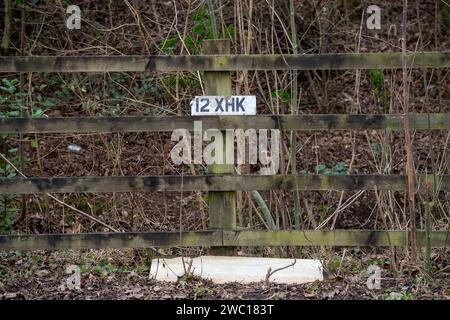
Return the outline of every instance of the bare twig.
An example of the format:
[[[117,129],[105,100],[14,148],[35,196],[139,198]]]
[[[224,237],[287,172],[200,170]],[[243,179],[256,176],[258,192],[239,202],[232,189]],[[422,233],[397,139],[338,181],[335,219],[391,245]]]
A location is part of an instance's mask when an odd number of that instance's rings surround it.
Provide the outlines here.
[[[295,17],[295,12],[294,1],[290,0],[290,20],[291,34],[292,46],[293,54],[298,54],[297,31]],[[298,114],[298,73],[295,69],[292,73],[293,82],[292,83],[292,90],[291,113],[292,115]],[[297,173],[297,131],[291,131],[291,155],[291,169],[293,175]],[[298,230],[300,229],[300,204],[299,193],[298,188],[293,191],[294,207],[294,219],[295,229]]]
[[[2,40],[1,45],[1,52],[0,52],[2,55],[6,55],[10,47],[10,42],[12,26],[12,0],[5,0],[4,5],[4,28]]]
[[[109,229],[114,232],[121,232],[116,229],[96,218],[91,215],[80,210],[60,200],[56,197],[49,193],[45,193],[47,196],[54,200],[58,203],[69,208],[78,213],[90,219],[91,220],[96,222]],[[15,171],[19,173],[22,177],[27,178],[27,176],[22,173],[12,162],[7,159],[3,153],[0,153],[0,157],[12,167]]]
[[[407,156],[406,172],[407,174],[407,190],[409,207],[410,219],[412,261],[416,260],[416,220],[414,186],[414,167],[412,151],[412,145],[409,120],[409,81],[407,65],[407,50],[406,46],[407,34],[407,14],[408,0],[403,0],[403,12],[402,35],[402,60],[403,82],[404,123],[405,145]]]
[[[270,279],[271,276],[277,272],[288,268],[295,265],[296,263],[296,259],[294,259],[294,261],[290,264],[286,266],[278,268],[272,271],[271,267],[270,266],[265,277],[265,284],[268,285],[269,285]]]

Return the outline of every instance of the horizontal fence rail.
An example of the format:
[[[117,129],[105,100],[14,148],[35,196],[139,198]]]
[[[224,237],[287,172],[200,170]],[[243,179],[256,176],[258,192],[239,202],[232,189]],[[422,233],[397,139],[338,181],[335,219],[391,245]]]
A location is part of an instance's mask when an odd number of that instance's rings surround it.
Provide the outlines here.
[[[391,246],[408,246],[408,233],[404,231],[357,230],[342,230],[322,231],[316,230],[300,231],[278,230],[276,231],[224,231],[224,245],[260,246],[264,245],[273,246],[285,245],[314,246],[318,245],[327,246],[378,246],[382,247]],[[446,247],[450,246],[449,232],[445,231],[435,231],[431,233],[431,245],[434,247]],[[418,245],[424,246],[426,233],[422,231],[417,231],[417,237]]]
[[[369,130],[373,129],[388,130],[402,130],[404,121],[404,116],[400,114],[360,114],[354,115],[336,114],[308,115],[270,115],[248,116],[163,116],[141,117],[85,117],[77,118],[69,117],[47,118],[6,118],[0,119],[0,133],[76,133],[99,132],[103,133],[116,132],[168,132],[182,128],[193,131],[195,121],[201,121],[202,129],[215,128],[220,130],[233,129],[272,129],[306,131],[311,130]],[[410,128],[417,130],[450,130],[450,113],[435,113],[433,114],[410,114]]]
[[[299,190],[382,190],[405,191],[407,178],[402,175],[324,175],[252,175],[194,176],[135,176],[131,177],[123,176],[90,177],[6,178],[0,178],[0,194],[66,193],[90,192],[94,193],[107,192],[146,192],[169,191],[242,191],[258,190],[265,191],[274,189]],[[417,188],[422,191],[426,188],[432,189],[434,177],[433,175],[417,175]],[[450,190],[450,175],[442,175],[437,177],[436,183],[438,190]]]
[[[168,232],[118,233],[59,234],[19,235],[0,236],[0,250],[42,250],[77,249],[124,248],[153,247],[169,247],[180,246],[185,247],[208,246],[334,246],[375,246],[379,247],[396,246],[408,246],[408,231],[352,230],[338,230],[326,231],[316,230],[294,231],[283,230],[269,231],[233,231],[211,230],[208,231]],[[431,236],[431,247],[450,247],[449,231],[432,231]],[[424,231],[417,231],[417,242],[418,246],[424,246],[426,234]]]
[[[229,71],[252,70],[330,70],[363,69],[402,69],[402,61],[401,52],[385,52],[383,53],[338,53],[334,54],[274,55],[267,54],[251,55],[228,55],[152,56],[10,56],[0,56],[0,72],[128,72],[159,71],[163,72],[178,71]],[[408,53],[407,58],[408,68],[445,68],[450,67],[450,52],[427,52],[423,53]]]

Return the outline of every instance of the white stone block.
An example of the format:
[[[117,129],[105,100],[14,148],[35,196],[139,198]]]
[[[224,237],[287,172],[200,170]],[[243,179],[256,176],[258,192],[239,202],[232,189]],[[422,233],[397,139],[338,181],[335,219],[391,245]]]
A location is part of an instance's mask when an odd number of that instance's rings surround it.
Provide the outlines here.
[[[277,258],[245,257],[203,256],[192,259],[190,258],[184,258],[184,264],[188,267],[190,260],[193,260],[191,270],[194,275],[211,280],[216,283],[234,282],[247,283],[264,281],[269,268],[273,270],[287,266],[293,263],[295,259]],[[290,284],[298,284],[323,280],[323,269],[319,260],[307,259],[297,259],[295,265],[289,267],[273,274],[270,278],[270,282]],[[184,275],[185,271],[183,264],[182,257],[167,259],[159,258],[152,261],[150,272],[150,277],[160,281],[169,281],[174,282]]]

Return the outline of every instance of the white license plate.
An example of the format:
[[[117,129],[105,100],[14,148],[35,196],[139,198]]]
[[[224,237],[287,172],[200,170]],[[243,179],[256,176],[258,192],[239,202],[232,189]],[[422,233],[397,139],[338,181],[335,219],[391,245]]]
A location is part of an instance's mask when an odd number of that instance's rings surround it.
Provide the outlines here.
[[[196,96],[191,102],[191,115],[195,116],[202,115],[256,115],[256,96],[233,96],[229,97],[219,96]]]

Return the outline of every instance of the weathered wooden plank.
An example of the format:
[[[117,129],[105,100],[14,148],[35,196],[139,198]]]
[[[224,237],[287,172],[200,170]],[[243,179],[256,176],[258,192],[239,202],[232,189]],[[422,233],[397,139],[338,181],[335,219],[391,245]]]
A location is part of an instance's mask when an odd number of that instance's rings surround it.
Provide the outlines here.
[[[209,228],[214,229],[235,230],[237,221],[236,212],[236,191],[210,191],[208,194],[209,218]],[[206,95],[232,96],[232,84],[230,71],[208,71],[204,73],[203,81]],[[203,53],[208,55],[215,54],[229,54],[231,42],[227,39],[217,40],[206,40],[203,45]],[[233,165],[223,164],[221,165],[212,165],[208,166],[208,172],[213,175],[216,174],[233,174],[235,170]],[[235,248],[231,247],[219,247],[210,249],[210,255],[227,256],[235,255]],[[232,157],[234,157],[234,149],[226,148],[226,141],[223,145],[223,152],[226,158],[230,152]]]
[[[187,232],[156,232],[134,233],[99,233],[77,234],[54,234],[32,235],[20,235],[0,236],[0,250],[44,250],[67,249],[90,249],[113,248],[163,247],[185,246],[189,247],[196,246],[216,246],[222,244],[222,231],[189,231]]]
[[[377,190],[384,190],[405,191],[406,177],[402,175],[310,175],[273,175],[269,176],[259,175],[244,175],[234,176],[230,175],[216,176],[143,176],[132,177],[120,176],[96,177],[68,177],[0,178],[0,194],[64,193],[81,192],[146,192],[169,191],[222,191],[259,190],[263,191],[277,189],[293,190],[297,188],[301,190],[374,190],[376,185]],[[437,183],[439,190],[450,190],[450,175],[440,175]],[[426,184],[432,186],[433,175],[417,175],[417,183],[419,190]]]
[[[13,56],[0,56],[0,72],[120,72],[159,71],[163,72],[176,71],[194,71],[198,70],[211,71],[267,70],[334,70],[357,69],[380,69],[401,68],[401,52],[384,52],[382,53],[346,53],[324,54],[284,55],[229,55],[153,56]],[[408,53],[408,68],[445,68],[450,67],[450,52],[427,52],[422,54]]]
[[[340,114],[311,114],[307,115],[270,115],[248,116],[173,116],[161,117],[157,116],[151,117],[83,117],[31,118],[0,118],[0,133],[78,133],[97,132],[101,133],[122,132],[170,132],[176,129],[184,128],[191,131],[194,129],[194,121],[201,121],[203,130],[213,128],[221,130],[230,129],[272,129],[305,131],[316,130],[369,130],[374,129],[393,130],[401,130],[403,126],[403,115],[397,114],[356,114],[352,115]],[[450,113],[435,113],[429,115],[429,123],[427,114],[410,114],[410,125],[412,129],[425,130],[429,128],[433,130],[450,130]]]
[[[276,231],[240,231],[232,232],[224,231],[224,241],[225,245],[247,246],[282,246],[286,245],[293,246],[375,246],[379,247],[388,246],[408,246],[407,235],[407,231],[390,231],[368,230],[344,230],[322,231],[313,230],[299,231],[278,230]],[[450,247],[450,234],[446,231],[433,231],[431,235],[431,242],[433,247]],[[425,243],[425,231],[419,231],[417,234],[418,245],[423,246]]]
[[[114,233],[62,234],[20,235],[0,235],[0,250],[43,250],[121,248],[158,247],[171,247],[175,246],[190,247],[203,246],[207,247],[228,246],[360,246],[375,246],[379,247],[396,246],[407,246],[407,231],[353,230],[345,230],[319,231],[315,230],[295,231],[282,230],[272,231],[232,231],[210,230],[208,231],[173,232]],[[431,247],[450,247],[449,231],[433,231],[431,235]],[[425,242],[425,231],[417,231],[418,246],[423,246]]]

